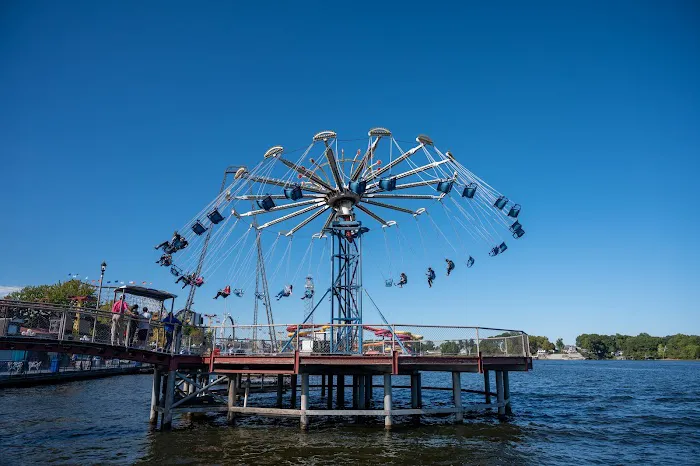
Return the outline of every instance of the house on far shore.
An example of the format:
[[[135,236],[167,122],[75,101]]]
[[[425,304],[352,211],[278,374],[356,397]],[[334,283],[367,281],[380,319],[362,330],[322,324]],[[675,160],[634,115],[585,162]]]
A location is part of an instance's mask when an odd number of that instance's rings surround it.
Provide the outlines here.
[[[568,354],[574,354],[579,352],[577,347],[574,345],[566,345],[564,348],[563,352],[567,353]]]

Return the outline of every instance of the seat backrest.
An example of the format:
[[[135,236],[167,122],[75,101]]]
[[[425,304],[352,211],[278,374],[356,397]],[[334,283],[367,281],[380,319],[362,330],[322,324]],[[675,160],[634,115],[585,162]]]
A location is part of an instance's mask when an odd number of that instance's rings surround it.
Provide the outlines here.
[[[505,196],[501,196],[494,202],[494,206],[500,210],[502,210],[505,206],[507,204],[508,200]]]

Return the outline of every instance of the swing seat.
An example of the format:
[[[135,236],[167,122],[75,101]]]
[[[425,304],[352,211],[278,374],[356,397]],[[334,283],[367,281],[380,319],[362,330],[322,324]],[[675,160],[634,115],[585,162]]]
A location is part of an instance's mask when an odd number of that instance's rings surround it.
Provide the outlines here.
[[[291,187],[284,188],[284,194],[286,198],[295,201],[300,199],[304,196],[303,195],[301,188],[299,185],[295,185]]]
[[[275,207],[275,203],[270,195],[266,195],[262,200],[257,201],[258,206],[262,209],[266,211],[268,211]]]
[[[477,187],[476,183],[472,182],[465,186],[465,187],[462,192],[462,197],[469,198],[467,199],[472,199],[476,193]]]
[[[242,297],[244,294],[244,290],[240,289],[235,289],[231,292],[238,297]]]
[[[471,256],[469,256],[468,261],[467,259],[466,266],[467,268],[471,268],[474,264],[475,261],[473,257]]]
[[[499,253],[502,253],[506,251],[507,250],[507,246],[505,242],[502,242],[498,247],[499,249]]]
[[[361,196],[363,195],[366,189],[366,182],[365,180],[362,180],[358,181],[350,182],[349,187],[350,191],[351,191]]]
[[[203,225],[198,219],[191,227],[195,234],[200,235],[207,231],[207,228],[203,226]]]
[[[380,179],[379,184],[380,188],[385,191],[392,191],[397,188],[396,187],[396,183],[397,181],[395,177],[392,177],[388,178],[384,178]]]
[[[511,232],[515,232],[518,230],[522,229],[522,225],[517,221],[515,221],[509,228]]]
[[[521,228],[513,232],[513,237],[516,239],[518,239],[522,237],[525,233],[525,231]]]
[[[494,206],[500,210],[502,210],[505,206],[507,204],[508,200],[505,196],[501,196],[495,201]]]
[[[170,269],[171,274],[177,277],[178,277],[182,274],[181,273],[176,266],[172,266]]]
[[[522,207],[518,204],[514,204],[516,205],[513,205],[508,213],[508,216],[515,218],[517,218],[520,212],[521,208]]]
[[[393,287],[393,279],[385,279],[385,286],[388,287]]]
[[[264,299],[264,294],[259,292],[256,292],[255,295],[256,298],[262,300]]]
[[[218,210],[216,207],[215,209],[210,212],[207,216],[211,222],[213,224],[217,224],[224,220],[224,218]]]
[[[453,186],[454,182],[452,181],[443,181],[438,183],[437,188],[438,191],[443,193],[445,194],[449,194]]]
[[[500,251],[498,246],[492,248],[489,253],[489,256],[493,257],[499,254]]]

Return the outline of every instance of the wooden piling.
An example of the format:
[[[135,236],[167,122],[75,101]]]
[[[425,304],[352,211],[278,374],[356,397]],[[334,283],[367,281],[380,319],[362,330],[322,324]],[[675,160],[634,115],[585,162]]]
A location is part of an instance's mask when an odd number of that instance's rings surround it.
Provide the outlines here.
[[[302,430],[308,430],[308,419],[306,413],[308,409],[309,391],[309,374],[302,374],[301,376],[302,380],[301,405],[300,426]]]
[[[328,375],[328,381],[327,388],[328,386],[327,403],[327,409],[332,409],[333,405],[333,375]]]
[[[290,387],[291,389],[290,406],[293,410],[294,409],[296,408],[297,386],[297,376],[298,375],[295,374],[291,375],[291,383]]]
[[[504,397],[503,382],[503,371],[497,369],[496,374],[496,385],[498,408],[498,414],[499,418],[503,418],[505,415]]]
[[[238,374],[234,374],[228,377],[228,394],[227,405],[229,410],[227,414],[227,421],[232,422],[235,417],[235,413],[231,409],[236,405],[238,393],[238,388],[239,384],[238,380],[240,376]]]
[[[342,374],[337,376],[337,407],[343,410],[345,404],[344,400],[345,384],[345,378]]]
[[[365,409],[368,409],[370,406],[370,401],[372,398],[372,375],[366,375],[365,378]]]
[[[455,407],[457,409],[456,416],[456,422],[463,422],[463,414],[461,396],[461,376],[460,372],[452,372],[453,395]]]
[[[171,428],[172,424],[172,405],[174,400],[175,384],[175,370],[170,370],[167,377],[164,408],[163,417],[161,425],[161,429],[167,429]]]
[[[391,374],[384,374],[384,403],[385,419],[384,421],[385,429],[391,429],[392,425],[392,395]]]
[[[485,403],[490,404],[491,402],[491,395],[490,380],[489,371],[485,370],[484,371],[484,385],[485,399]]]
[[[277,392],[276,407],[278,408],[282,408],[283,400],[283,393],[284,375],[279,374],[281,375],[277,375]]]
[[[510,415],[512,414],[512,410],[510,398],[509,377],[509,371],[503,371],[503,381],[504,395],[506,403],[505,410],[505,414]]]
[[[152,390],[151,405],[149,421],[152,424],[156,424],[158,417],[158,412],[156,408],[160,405],[161,381],[161,370],[157,367],[154,368],[153,377]]]

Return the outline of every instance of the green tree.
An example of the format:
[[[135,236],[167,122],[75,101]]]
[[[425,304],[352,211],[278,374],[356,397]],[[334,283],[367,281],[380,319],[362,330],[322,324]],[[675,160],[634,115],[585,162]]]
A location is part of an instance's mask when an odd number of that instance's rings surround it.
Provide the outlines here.
[[[25,301],[37,301],[61,305],[67,305],[71,304],[71,298],[82,296],[95,298],[95,288],[78,280],[71,280],[49,285],[27,286],[8,295],[5,299]]]
[[[561,353],[563,351],[564,347],[565,346],[562,338],[558,338],[555,344],[557,351]]]
[[[447,341],[445,342],[444,342],[440,345],[440,349],[442,354],[459,354],[460,349],[458,343],[457,343],[453,341]]]
[[[427,340],[421,344],[422,349],[426,351],[431,351],[435,349],[435,345],[433,341],[429,340]]]

